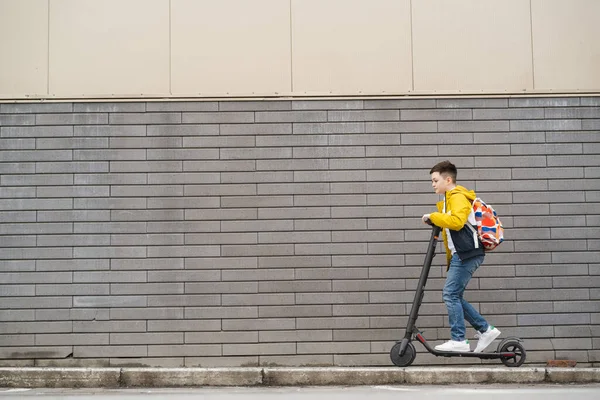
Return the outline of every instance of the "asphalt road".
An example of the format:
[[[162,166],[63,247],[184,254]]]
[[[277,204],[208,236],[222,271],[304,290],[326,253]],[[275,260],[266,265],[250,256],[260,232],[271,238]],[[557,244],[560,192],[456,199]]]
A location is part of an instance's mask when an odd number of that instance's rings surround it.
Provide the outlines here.
[[[442,398],[446,400],[493,400],[519,398],[531,400],[556,400],[560,399],[579,400],[600,400],[600,384],[594,385],[490,385],[438,386],[370,386],[348,387],[309,387],[299,388],[295,387],[273,388],[207,388],[185,389],[117,389],[113,390],[99,389],[16,389],[0,388],[0,400],[26,399],[57,400],[114,400],[118,399],[133,400],[190,400],[194,399],[207,400],[262,400],[266,399],[305,400],[325,397],[329,400],[363,400],[367,395],[370,400],[396,400],[400,399],[427,400]]]

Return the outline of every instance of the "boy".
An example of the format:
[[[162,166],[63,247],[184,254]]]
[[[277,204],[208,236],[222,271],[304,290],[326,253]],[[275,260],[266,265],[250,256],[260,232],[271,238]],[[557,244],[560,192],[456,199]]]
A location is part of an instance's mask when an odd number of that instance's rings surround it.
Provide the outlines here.
[[[444,194],[444,200],[437,203],[438,212],[423,215],[422,219],[425,223],[428,220],[441,228],[446,251],[448,269],[446,282],[443,291],[443,299],[447,307],[451,334],[451,340],[434,348],[440,351],[465,352],[470,351],[469,343],[466,339],[465,319],[479,332],[474,336],[479,339],[474,352],[481,352],[486,348],[502,333],[486,321],[463,297],[464,291],[473,274],[482,263],[484,259],[484,249],[477,236],[476,230],[470,228],[476,224],[471,202],[476,198],[476,193],[456,184],[457,169],[450,161],[444,161],[435,165],[430,171],[433,188],[437,194]]]

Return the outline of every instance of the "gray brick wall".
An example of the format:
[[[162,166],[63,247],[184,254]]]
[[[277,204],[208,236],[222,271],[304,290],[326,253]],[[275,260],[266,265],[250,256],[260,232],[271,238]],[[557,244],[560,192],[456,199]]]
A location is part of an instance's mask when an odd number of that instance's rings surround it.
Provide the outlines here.
[[[600,302],[600,97],[543,98],[247,101],[0,104],[0,365],[56,366],[390,365],[388,350],[403,334],[430,231],[419,219],[439,198],[431,192],[428,170],[436,162],[449,158],[459,166],[459,180],[493,204],[504,220],[507,241],[487,259],[470,284],[467,296],[503,334],[524,337],[530,364],[543,364],[549,359],[569,357],[584,365],[599,366]],[[431,341],[447,340],[449,331],[441,294],[445,273],[441,255],[435,259],[419,323]],[[479,361],[434,358],[417,345],[416,365],[465,364]]]

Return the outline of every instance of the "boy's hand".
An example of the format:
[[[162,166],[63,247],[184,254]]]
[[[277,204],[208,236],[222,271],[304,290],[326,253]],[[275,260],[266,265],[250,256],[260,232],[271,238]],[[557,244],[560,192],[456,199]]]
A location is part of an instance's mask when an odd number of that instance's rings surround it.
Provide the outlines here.
[[[424,214],[422,218],[422,221],[426,224],[428,224],[428,222],[430,219],[430,214]]]

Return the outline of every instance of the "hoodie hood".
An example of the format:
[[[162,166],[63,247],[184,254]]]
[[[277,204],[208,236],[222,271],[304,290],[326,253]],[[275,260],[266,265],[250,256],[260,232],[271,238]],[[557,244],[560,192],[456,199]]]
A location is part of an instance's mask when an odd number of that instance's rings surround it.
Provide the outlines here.
[[[469,190],[462,186],[458,185],[453,189],[451,190],[446,194],[448,198],[455,194],[460,193],[464,195],[470,202],[473,202],[476,197],[476,195],[475,191],[471,190]]]

